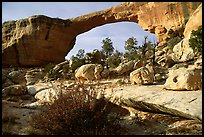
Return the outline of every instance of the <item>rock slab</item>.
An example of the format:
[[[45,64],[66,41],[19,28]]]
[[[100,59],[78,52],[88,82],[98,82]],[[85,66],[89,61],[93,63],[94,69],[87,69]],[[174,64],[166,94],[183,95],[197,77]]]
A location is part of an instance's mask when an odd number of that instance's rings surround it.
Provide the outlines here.
[[[170,114],[187,118],[191,119],[202,120],[202,92],[201,90],[193,91],[172,91],[166,90],[164,89],[164,85],[153,85],[141,86],[133,85],[131,86],[126,86],[124,89],[123,87],[111,89],[107,89],[106,92],[106,97],[110,97],[111,93],[113,95],[114,93],[114,97],[111,98],[114,99],[119,99],[118,103],[125,106],[132,107],[137,109],[141,109],[145,111],[148,111],[157,112]]]

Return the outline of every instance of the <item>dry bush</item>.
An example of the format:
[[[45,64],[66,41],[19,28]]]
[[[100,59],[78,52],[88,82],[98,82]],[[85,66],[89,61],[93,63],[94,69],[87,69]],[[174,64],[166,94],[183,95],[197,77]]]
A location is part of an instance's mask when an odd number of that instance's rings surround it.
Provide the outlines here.
[[[104,98],[96,99],[97,94],[93,91],[81,90],[77,89],[67,93],[57,100],[51,105],[46,109],[37,115],[33,116],[33,120],[32,124],[34,128],[43,130],[45,135],[117,135],[122,134],[123,130],[119,123],[119,116],[111,114],[111,107],[108,106],[110,102]]]

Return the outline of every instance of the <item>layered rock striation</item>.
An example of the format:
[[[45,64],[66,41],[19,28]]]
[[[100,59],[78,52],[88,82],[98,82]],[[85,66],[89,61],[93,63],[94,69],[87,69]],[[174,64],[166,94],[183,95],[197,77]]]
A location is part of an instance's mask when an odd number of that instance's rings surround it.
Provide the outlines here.
[[[67,54],[73,47],[75,43],[77,35],[90,30],[93,28],[106,24],[110,23],[126,21],[138,23],[143,29],[152,33],[155,33],[158,38],[160,42],[164,41],[166,37],[166,31],[170,29],[177,30],[181,28],[185,28],[185,24],[201,2],[127,2],[110,8],[80,16],[75,18],[63,20],[58,18],[52,18],[45,16],[41,15],[37,15],[29,17],[28,18],[15,21],[4,22],[2,28],[2,62],[3,66],[39,66],[44,65],[51,62],[54,63],[58,63],[62,62]]]

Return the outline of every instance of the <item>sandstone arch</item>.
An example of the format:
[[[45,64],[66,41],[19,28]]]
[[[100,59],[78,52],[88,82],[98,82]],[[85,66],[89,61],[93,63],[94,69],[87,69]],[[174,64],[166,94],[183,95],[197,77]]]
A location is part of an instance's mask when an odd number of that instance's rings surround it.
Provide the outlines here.
[[[86,53],[89,53],[96,49],[100,50],[102,47],[102,40],[108,37],[110,38],[113,43],[115,50],[119,50],[121,52],[125,52],[124,43],[127,39],[131,37],[135,37],[138,41],[138,45],[141,45],[144,41],[144,36],[148,36],[148,40],[153,41],[151,42],[156,42],[159,40],[158,39],[155,34],[143,30],[137,23],[133,22],[124,21],[122,22],[112,23],[101,25],[103,26],[98,26],[92,29],[76,36],[76,42],[74,46],[69,53],[65,56],[65,60],[69,60],[72,56],[77,54],[79,50],[80,49],[84,49]],[[85,47],[82,45],[86,45]],[[88,45],[89,47],[86,46]]]
[[[64,61],[64,58],[67,54],[73,47],[75,43],[76,36],[93,28],[105,24],[124,21],[128,21],[137,23],[145,30],[155,33],[159,40],[162,41],[165,34],[167,30],[171,28],[176,30],[177,29],[185,26],[186,21],[201,2],[134,2],[127,2],[120,5],[115,6],[110,8],[84,15],[75,18],[64,20],[56,18],[52,18],[41,15],[32,16],[18,21],[5,22],[2,27],[2,64],[5,66],[9,65],[20,66],[35,66],[47,64],[48,62],[52,62],[57,63]]]

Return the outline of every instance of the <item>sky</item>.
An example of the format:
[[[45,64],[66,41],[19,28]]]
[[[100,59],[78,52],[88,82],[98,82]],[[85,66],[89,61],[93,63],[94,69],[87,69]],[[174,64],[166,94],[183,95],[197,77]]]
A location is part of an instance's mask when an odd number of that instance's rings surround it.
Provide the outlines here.
[[[58,17],[62,19],[74,18],[78,16],[92,12],[98,11],[118,5],[124,2],[2,2],[2,24],[4,21],[17,20],[25,18],[30,16],[37,15],[45,15],[54,18]],[[117,23],[113,23],[100,26],[92,29],[88,31],[77,36],[75,45],[73,49],[69,52],[65,59],[69,59],[72,55],[76,55],[79,49],[84,49],[86,53],[97,49],[101,50],[102,44],[102,40],[108,37],[113,41],[113,47],[121,52],[125,52],[124,46],[127,39],[131,37],[135,37],[138,41],[138,45],[142,44],[144,40],[144,36],[148,36],[149,40],[153,42],[158,40],[154,34],[148,32],[143,30],[137,23],[129,22],[121,22]]]

